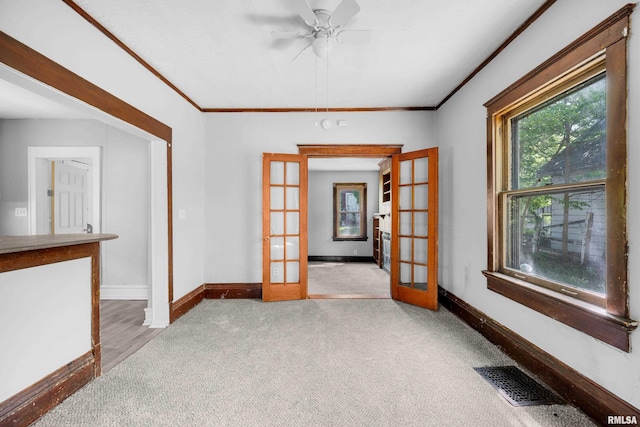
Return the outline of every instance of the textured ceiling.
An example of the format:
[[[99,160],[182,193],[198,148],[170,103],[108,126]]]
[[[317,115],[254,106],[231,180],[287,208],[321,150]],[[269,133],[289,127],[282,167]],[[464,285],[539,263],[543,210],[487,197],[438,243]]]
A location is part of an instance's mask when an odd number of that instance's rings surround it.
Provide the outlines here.
[[[358,0],[361,10],[344,28],[370,30],[371,38],[365,46],[337,45],[330,51],[329,60],[316,58],[310,49],[291,61],[307,44],[306,39],[275,40],[270,36],[273,30],[305,30],[305,25],[292,4],[300,0],[73,0],[79,6],[202,108],[308,108],[317,106],[334,108],[383,107],[435,107],[543,4],[545,0]],[[333,11],[341,0],[308,0],[310,7]]]

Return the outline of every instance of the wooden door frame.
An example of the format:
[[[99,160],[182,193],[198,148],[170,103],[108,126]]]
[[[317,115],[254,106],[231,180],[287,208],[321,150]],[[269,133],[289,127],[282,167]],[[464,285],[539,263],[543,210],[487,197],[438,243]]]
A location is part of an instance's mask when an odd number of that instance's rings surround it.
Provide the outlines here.
[[[7,68],[7,73],[21,73],[27,77],[59,91],[68,98],[73,98],[97,109],[96,113],[101,119],[110,118],[109,125],[121,121],[154,137],[149,142],[153,168],[151,182],[156,182],[155,177],[161,177],[166,184],[166,194],[162,184],[158,181],[157,193],[151,195],[159,200],[166,199],[166,212],[150,217],[155,231],[165,229],[157,242],[150,246],[160,246],[157,257],[151,254],[154,264],[150,274],[158,276],[157,286],[152,278],[150,300],[162,301],[161,306],[152,303],[153,321],[152,326],[165,327],[174,320],[173,295],[173,228],[172,205],[172,128],[124,101],[59,64],[5,33],[0,30],[0,64]],[[166,165],[155,164],[156,159],[166,160]],[[158,289],[161,282],[166,284],[166,289]]]
[[[310,158],[345,157],[356,157],[369,158],[388,157],[402,152],[403,144],[386,144],[382,145],[370,144],[298,144],[298,154],[305,154]]]
[[[390,157],[396,154],[402,153],[402,144],[305,144],[298,144],[298,154],[307,154],[307,158],[338,158],[342,157],[361,158],[379,158]],[[331,295],[330,298],[345,298],[345,296],[335,295]],[[322,298],[323,296],[315,296],[314,294],[313,298]],[[391,281],[389,281],[390,291],[391,293]]]

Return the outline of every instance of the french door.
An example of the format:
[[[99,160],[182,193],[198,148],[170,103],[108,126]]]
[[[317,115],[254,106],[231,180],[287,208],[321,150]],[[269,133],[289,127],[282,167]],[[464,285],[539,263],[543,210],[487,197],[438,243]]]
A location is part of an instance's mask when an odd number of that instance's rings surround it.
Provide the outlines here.
[[[298,154],[285,154],[263,153],[263,227],[263,266],[262,295],[263,301],[277,301],[306,299],[307,295],[307,156]]]
[[[437,270],[438,256],[437,218],[438,212],[438,147],[393,155],[391,175],[392,182],[391,245],[391,293],[393,299],[433,310],[438,308]]]

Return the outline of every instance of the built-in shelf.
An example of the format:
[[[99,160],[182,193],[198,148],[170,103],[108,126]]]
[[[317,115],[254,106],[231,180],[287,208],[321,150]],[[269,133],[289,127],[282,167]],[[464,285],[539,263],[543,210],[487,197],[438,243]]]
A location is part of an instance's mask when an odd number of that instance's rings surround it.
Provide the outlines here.
[[[379,266],[381,266],[381,262],[380,249],[381,251],[380,241],[379,216],[374,214],[373,219],[373,254],[374,262]]]
[[[390,243],[391,221],[391,200],[392,196],[391,179],[391,156],[379,162],[380,177],[379,186],[380,184],[379,197],[379,213],[375,214],[378,229],[374,231],[374,255],[376,252],[378,266],[388,272],[390,264]]]
[[[391,173],[392,172],[388,171],[382,174],[382,202],[390,202],[391,200]]]

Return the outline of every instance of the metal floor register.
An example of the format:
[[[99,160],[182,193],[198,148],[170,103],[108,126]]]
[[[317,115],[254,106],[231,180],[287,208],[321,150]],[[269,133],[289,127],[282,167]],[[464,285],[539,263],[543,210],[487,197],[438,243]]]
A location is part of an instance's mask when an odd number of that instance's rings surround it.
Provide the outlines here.
[[[501,367],[491,367],[473,368],[486,380],[505,398],[514,406],[529,406],[538,405],[561,404],[566,403],[557,396],[530,377],[515,366],[505,366]]]

